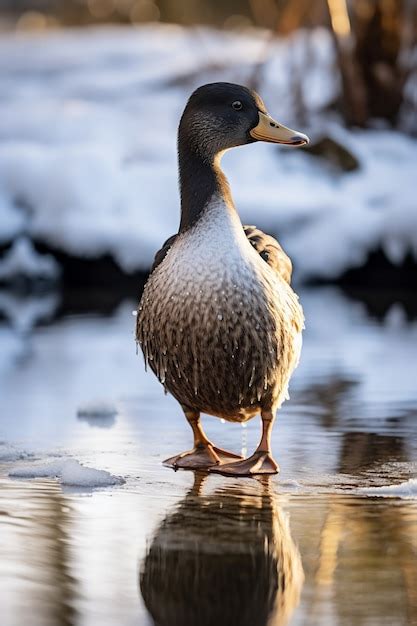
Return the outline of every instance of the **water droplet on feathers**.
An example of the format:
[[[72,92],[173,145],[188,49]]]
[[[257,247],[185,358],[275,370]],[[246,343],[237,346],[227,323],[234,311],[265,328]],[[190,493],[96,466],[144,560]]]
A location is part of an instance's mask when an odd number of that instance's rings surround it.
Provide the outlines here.
[[[255,367],[253,366],[250,379],[249,382],[249,388],[251,387],[254,381],[255,369]]]

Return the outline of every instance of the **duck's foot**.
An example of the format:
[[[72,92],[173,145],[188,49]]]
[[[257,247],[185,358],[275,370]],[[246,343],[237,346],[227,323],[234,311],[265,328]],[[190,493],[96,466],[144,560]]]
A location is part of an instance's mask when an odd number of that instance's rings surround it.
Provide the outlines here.
[[[234,461],[242,460],[245,458],[244,457],[238,454],[229,451],[224,449],[213,446],[214,452],[216,453],[220,460],[220,464],[228,463]]]
[[[248,476],[272,474],[277,474],[279,471],[279,466],[268,452],[261,451],[256,451],[253,455],[243,460],[211,467],[209,471],[230,476]]]
[[[169,458],[163,462],[164,465],[176,469],[180,468],[187,469],[207,469],[211,467],[220,465],[233,459],[242,459],[242,457],[229,451],[218,448],[209,443],[210,444],[200,444],[192,450],[184,452]]]

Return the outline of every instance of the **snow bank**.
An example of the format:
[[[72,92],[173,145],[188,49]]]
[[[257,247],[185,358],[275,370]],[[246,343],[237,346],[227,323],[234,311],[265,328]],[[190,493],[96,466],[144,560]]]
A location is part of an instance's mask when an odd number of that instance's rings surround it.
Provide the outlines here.
[[[360,492],[370,496],[387,497],[395,497],[407,499],[417,499],[417,479],[410,479],[405,482],[398,484],[376,487],[361,488]]]
[[[11,470],[9,476],[15,478],[58,478],[62,485],[91,488],[110,486],[123,484],[124,480],[120,477],[114,476],[107,471],[88,468],[82,465],[77,461],[73,459],[65,459],[43,464],[33,464]]]
[[[1,37],[0,54],[0,245],[24,234],[75,256],[94,257],[110,252],[125,272],[148,268],[162,241],[177,230],[179,218],[176,161],[176,126],[187,97],[198,84],[219,80],[247,83],[265,50],[266,33],[260,30],[241,35],[207,29],[187,29],[177,26],[149,25],[139,29],[106,29],[60,32],[39,37]],[[285,41],[277,40],[270,45],[259,89],[271,112],[285,123],[296,126],[295,81],[299,87],[307,122],[299,129],[317,138],[324,133],[343,143],[361,163],[358,171],[338,174],[325,163],[301,151],[258,145],[231,151],[223,160],[242,219],[278,235],[292,257],[299,277],[335,277],[348,268],[361,265],[371,250],[381,245],[393,263],[399,263],[408,250],[417,251],[417,214],[414,188],[417,142],[393,131],[348,132],[322,113],[338,94],[339,80],[335,74],[333,46],[328,31],[299,32]],[[19,269],[28,269],[22,258],[29,258],[35,273],[56,275],[56,269],[48,258],[35,263],[33,249],[28,256],[20,243],[0,265],[0,275],[16,273],[16,257]]]

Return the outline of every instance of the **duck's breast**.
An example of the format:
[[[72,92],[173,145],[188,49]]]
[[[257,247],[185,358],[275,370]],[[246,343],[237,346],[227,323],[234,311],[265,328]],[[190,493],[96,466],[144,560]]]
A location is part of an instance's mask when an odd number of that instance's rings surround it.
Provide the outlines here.
[[[145,288],[138,315],[138,338],[146,359],[167,389],[183,404],[229,418],[245,413],[244,409],[278,401],[285,395],[289,377],[298,357],[302,315],[296,296],[288,285],[273,272],[248,242],[238,217],[221,206],[212,206],[210,212],[191,229],[178,237],[162,263],[151,276]]]

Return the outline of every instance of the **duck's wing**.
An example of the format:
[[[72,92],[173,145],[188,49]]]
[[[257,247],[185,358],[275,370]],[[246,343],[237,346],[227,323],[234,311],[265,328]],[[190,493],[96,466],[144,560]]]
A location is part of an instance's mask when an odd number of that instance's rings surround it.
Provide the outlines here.
[[[282,248],[276,239],[252,225],[243,225],[244,231],[250,243],[269,266],[279,274],[284,280],[290,284],[292,271],[292,265],[291,261]],[[163,260],[179,234],[175,234],[168,238],[164,243],[160,250],[156,253],[153,264],[151,269],[151,273],[158,267]]]
[[[290,285],[292,270],[292,264],[290,259],[286,254],[276,239],[260,230],[252,225],[244,225],[243,227],[246,235],[250,243],[269,266],[281,276]]]
[[[168,238],[164,243],[161,249],[156,253],[153,264],[151,268],[151,273],[157,268],[164,259],[166,255],[176,239],[178,235],[176,234]]]

